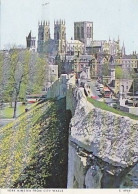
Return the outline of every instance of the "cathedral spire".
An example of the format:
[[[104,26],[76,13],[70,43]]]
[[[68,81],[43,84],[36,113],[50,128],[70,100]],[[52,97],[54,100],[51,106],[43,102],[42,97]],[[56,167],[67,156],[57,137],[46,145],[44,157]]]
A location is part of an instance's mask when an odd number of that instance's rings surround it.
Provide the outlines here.
[[[123,40],[122,52],[122,56],[126,55],[125,54],[125,47],[124,42]]]

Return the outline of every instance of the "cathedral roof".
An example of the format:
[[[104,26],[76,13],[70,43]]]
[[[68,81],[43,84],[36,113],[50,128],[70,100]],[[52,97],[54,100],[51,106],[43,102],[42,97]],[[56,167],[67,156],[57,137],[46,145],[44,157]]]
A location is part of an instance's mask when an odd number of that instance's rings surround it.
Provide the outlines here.
[[[69,44],[85,44],[81,42],[82,41],[76,40],[70,40],[66,42]]]
[[[107,41],[105,40],[96,40],[92,41],[92,47],[98,47],[103,46],[101,45]]]
[[[125,55],[119,58],[118,56],[113,57],[116,59],[137,59],[137,56],[135,55]]]
[[[80,55],[79,57],[75,56],[66,56],[66,59],[69,60],[73,60],[77,58],[80,60],[87,60],[88,61],[92,59],[93,57],[90,55]]]
[[[137,56],[135,55],[125,55],[121,58],[124,59],[137,59]]]

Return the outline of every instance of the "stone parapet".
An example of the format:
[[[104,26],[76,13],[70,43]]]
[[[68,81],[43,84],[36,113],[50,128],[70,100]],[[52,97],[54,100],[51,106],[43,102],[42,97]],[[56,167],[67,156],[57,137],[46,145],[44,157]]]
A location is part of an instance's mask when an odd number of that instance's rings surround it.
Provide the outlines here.
[[[87,169],[91,166],[96,165],[100,162],[104,162],[105,166],[107,165],[107,169],[99,164],[102,168],[97,167],[95,168],[100,170],[97,171],[97,176],[101,177],[101,169],[111,176],[118,177],[118,183],[114,183],[113,187],[119,187],[119,184],[121,184],[121,177],[126,175],[128,169],[130,169],[135,166],[138,161],[138,121],[133,120],[129,118],[96,108],[91,104],[87,100],[83,88],[77,88],[75,94],[77,103],[75,113],[71,121],[70,126],[69,148],[69,152],[68,185],[69,188],[78,185],[78,188],[84,188],[84,185],[89,187],[93,183],[88,182],[90,171],[85,171],[85,176],[80,172],[76,172],[76,168],[72,169],[76,162],[74,158],[73,160],[72,153],[73,148],[72,144],[76,144],[76,155],[80,154],[80,150],[84,150],[84,155],[88,155],[98,159],[98,163],[91,160],[91,164],[83,164],[83,168]],[[104,187],[104,182],[100,177],[101,181],[101,184],[94,184],[93,188]],[[83,185],[82,182],[80,187],[79,185],[79,180],[77,181],[78,178],[75,176],[84,176],[84,177]],[[89,157],[85,156],[86,162]],[[103,176],[107,175],[104,172]],[[96,181],[99,181],[98,177]],[[77,156],[74,156],[75,159]],[[92,181],[92,178],[89,179]],[[73,181],[73,184],[70,182]],[[74,180],[76,181],[74,184]],[[73,172],[73,174],[70,173]]]

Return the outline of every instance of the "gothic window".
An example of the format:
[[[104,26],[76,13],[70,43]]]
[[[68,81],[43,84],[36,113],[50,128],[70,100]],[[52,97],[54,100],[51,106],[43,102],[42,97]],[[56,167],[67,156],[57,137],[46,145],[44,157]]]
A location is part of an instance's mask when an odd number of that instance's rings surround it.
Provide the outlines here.
[[[87,27],[87,38],[89,38],[89,27]]]
[[[90,34],[89,38],[91,38],[92,34],[91,36],[92,32],[92,27],[90,27]]]
[[[57,40],[59,40],[59,32],[57,32]]]
[[[40,40],[43,40],[44,38],[44,33],[41,33],[41,37]]]
[[[80,38],[80,30],[78,26],[77,29],[77,38]]]
[[[81,38],[84,38],[84,29],[85,28],[81,27]]]
[[[33,46],[33,41],[31,39],[31,46]]]
[[[64,32],[62,32],[62,39],[64,39]]]

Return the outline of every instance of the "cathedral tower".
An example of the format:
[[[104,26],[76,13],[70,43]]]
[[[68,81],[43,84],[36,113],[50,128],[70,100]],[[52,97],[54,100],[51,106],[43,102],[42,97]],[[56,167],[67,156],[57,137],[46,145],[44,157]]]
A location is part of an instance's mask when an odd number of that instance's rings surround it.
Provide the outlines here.
[[[46,21],[44,24],[44,42],[49,41],[50,37],[50,23]]]
[[[60,21],[56,21],[56,23],[54,20],[54,38],[56,49],[59,55],[60,54],[65,54],[66,50],[66,32],[65,21],[61,20]]]
[[[50,39],[50,26],[49,22],[45,21],[44,22],[40,21],[42,22],[38,24],[38,52],[40,53],[44,52],[44,46]]]
[[[85,45],[85,47],[89,47],[90,46],[92,41],[93,41],[93,22],[83,21],[81,22],[75,22],[74,25],[74,39],[77,40],[78,40],[84,43]]]

